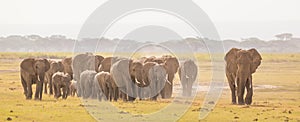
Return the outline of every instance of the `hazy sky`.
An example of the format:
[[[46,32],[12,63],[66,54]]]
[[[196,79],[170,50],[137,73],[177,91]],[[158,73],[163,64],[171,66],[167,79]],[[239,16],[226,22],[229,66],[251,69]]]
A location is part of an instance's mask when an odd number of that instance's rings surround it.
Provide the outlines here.
[[[295,36],[300,37],[300,18],[299,14],[300,8],[300,0],[194,0],[194,2],[206,12],[216,26],[222,39],[237,39],[251,37],[255,36],[264,39],[272,39],[273,35],[284,32],[292,32]],[[54,34],[61,34],[72,38],[76,38],[81,26],[92,12],[99,6],[107,0],[28,0],[0,0],[0,13],[1,17],[0,22],[0,36],[5,36],[14,34],[19,35],[38,34],[44,36],[48,36]],[[131,16],[130,18],[136,19],[148,14],[140,14],[142,15]],[[182,31],[184,36],[191,36],[189,31]],[[161,20],[160,17],[152,18],[166,24],[165,20]],[[129,18],[127,21],[123,21],[124,26],[131,23]],[[176,23],[176,21],[168,20],[169,21]],[[147,21],[142,19],[140,21]]]

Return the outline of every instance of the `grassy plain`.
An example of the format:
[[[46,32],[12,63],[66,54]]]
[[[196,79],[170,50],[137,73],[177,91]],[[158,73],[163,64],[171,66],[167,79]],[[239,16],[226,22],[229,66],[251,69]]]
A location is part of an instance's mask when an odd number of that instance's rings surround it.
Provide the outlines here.
[[[230,105],[230,100],[231,102],[230,91],[226,88],[224,89],[220,98],[216,106],[205,119],[200,121],[288,121],[300,122],[300,54],[262,54],[263,62],[257,71],[253,76],[253,84],[255,86],[271,85],[275,88],[268,88],[254,89],[253,104],[249,106]],[[54,96],[44,95],[42,101],[26,100],[23,94],[23,89],[20,82],[19,64],[23,58],[28,57],[62,58],[68,56],[72,56],[72,53],[0,53],[0,121],[6,121],[11,119],[13,121],[39,121],[50,121],[48,122],[59,121],[61,122],[66,121],[80,122],[85,121],[95,121],[93,117],[89,115],[80,99],[76,97],[70,97],[66,100],[59,99],[57,100],[52,97]],[[148,101],[137,101],[133,103],[115,102],[112,104],[127,114],[132,113],[138,115],[150,113],[157,111],[170,104],[173,100],[159,100],[158,102]],[[197,54],[196,56],[199,62],[199,68],[200,84],[209,84],[212,75],[211,70],[211,65],[209,55],[205,54]],[[192,105],[178,121],[198,121],[199,113],[199,109],[202,105],[206,92],[199,92]],[[175,80],[178,84],[178,75]],[[104,54],[104,56],[108,56],[111,54]],[[223,84],[227,85],[226,80]],[[186,103],[177,103],[181,105]]]

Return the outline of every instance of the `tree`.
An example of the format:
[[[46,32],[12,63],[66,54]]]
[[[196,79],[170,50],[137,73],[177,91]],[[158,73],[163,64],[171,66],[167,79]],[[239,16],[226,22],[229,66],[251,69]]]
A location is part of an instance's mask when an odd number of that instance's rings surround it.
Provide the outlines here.
[[[281,33],[283,34],[278,34],[274,36],[279,40],[283,40],[286,41],[287,40],[291,40],[293,36],[293,34],[289,33]]]

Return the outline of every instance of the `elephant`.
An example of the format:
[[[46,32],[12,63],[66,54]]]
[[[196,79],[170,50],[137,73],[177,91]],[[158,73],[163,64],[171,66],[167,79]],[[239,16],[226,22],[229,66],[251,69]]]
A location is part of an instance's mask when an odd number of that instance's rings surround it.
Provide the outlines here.
[[[163,65],[161,64],[156,64],[150,68],[148,74],[148,79],[150,82],[149,86],[150,90],[150,98],[151,100],[155,100],[156,101],[158,96],[160,92],[164,87],[166,84],[170,84],[170,82],[168,82],[167,77],[166,79],[167,73]],[[147,65],[146,63],[145,65]]]
[[[63,92],[62,98],[66,100],[69,93],[70,90],[69,89],[71,82],[71,76],[67,73],[61,72],[57,72],[53,74],[52,78],[54,89],[54,96],[57,100],[61,95],[61,88]]]
[[[198,71],[197,66],[193,60],[189,59],[189,60],[184,61],[179,68],[178,72],[182,87],[183,91],[182,90],[182,95],[185,96],[189,97],[191,96],[193,83],[195,82],[197,75]]]
[[[83,71],[80,75],[80,80],[77,82],[78,90],[77,94],[80,98],[81,96],[85,99],[90,98],[88,97],[95,98],[96,98],[95,94],[91,94],[93,93],[94,83],[94,78],[97,73],[95,70],[87,70]]]
[[[47,83],[49,83],[49,90],[51,95],[53,94],[53,90],[52,79],[53,74],[57,72],[62,72],[64,71],[64,67],[61,61],[57,61],[52,60],[48,61],[50,62],[50,69],[46,72],[45,77],[45,86],[44,93],[47,94]]]
[[[163,58],[158,58],[154,56],[150,56],[152,57],[149,57],[145,59],[144,58],[144,63],[151,62],[155,62],[159,64],[165,63],[164,62]]]
[[[112,64],[110,72],[113,79],[116,83],[120,91],[120,96],[122,97],[123,101],[134,101],[137,96],[136,93],[137,86],[135,82],[132,81],[135,81],[131,79],[131,76],[129,72],[130,71],[130,67],[128,66],[131,66],[133,61],[129,59],[121,59],[114,63]]]
[[[137,97],[138,95],[141,100],[142,96],[141,98],[142,87],[144,87],[146,85],[143,78],[143,67],[144,67],[142,62],[139,60],[133,60],[129,67],[129,72],[132,82],[137,86],[139,87],[133,87],[135,88],[134,91],[136,95],[137,93]],[[134,100],[137,98],[133,98]]]
[[[72,80],[70,86],[69,85],[70,92],[69,93],[71,94],[68,94],[74,97],[76,93],[77,95],[77,81]],[[71,75],[70,74],[70,76],[71,76]]]
[[[74,77],[72,78],[76,81],[79,81],[80,79],[80,75],[83,71],[88,70],[99,71],[97,70],[100,64],[104,58],[103,57],[98,55],[94,55],[91,53],[85,53],[83,54],[77,54],[77,55],[73,57],[72,64],[73,73]]]
[[[110,71],[112,64],[124,58],[116,57],[107,57],[103,59],[99,67],[98,68],[98,72],[104,71],[105,72],[110,72]]]
[[[151,68],[157,64],[156,62],[146,62],[143,66],[142,72],[143,82],[139,87],[143,87],[144,88],[140,88],[138,91],[138,95],[140,99],[142,99],[149,98],[151,94],[150,95],[151,90],[149,86],[151,81],[149,77],[149,72]]]
[[[175,76],[176,72],[177,73],[179,66],[179,62],[177,58],[175,57],[170,56],[168,55],[164,55],[166,56],[162,56],[162,60],[165,62],[161,65],[163,65],[167,72],[167,79],[170,84],[165,84],[164,88],[162,89],[161,93],[160,93],[163,99],[170,98],[171,98],[173,90],[173,80]]]
[[[35,100],[42,100],[43,83],[44,83],[45,74],[50,68],[50,64],[48,60],[47,59],[29,58],[25,58],[20,64],[20,69],[21,81],[24,91],[24,93],[26,97],[26,99],[32,99],[32,84],[34,84],[36,83]]]
[[[73,75],[72,64],[72,57],[67,57],[69,58],[63,58],[61,62],[62,62],[64,69],[65,70],[62,72],[67,73],[71,76],[71,79],[73,79]]]
[[[256,70],[261,63],[262,58],[261,56],[256,49],[253,48],[248,50],[244,50],[235,48],[231,48],[225,56],[224,59],[226,62],[226,74],[232,95],[232,104],[236,104],[236,91],[237,89],[238,104],[242,105],[246,103],[249,106],[252,102],[253,91],[252,78],[252,74],[256,72]],[[243,97],[244,97],[245,86],[247,90],[247,93],[245,99],[245,101]]]
[[[99,69],[98,69],[104,59],[104,57],[99,55],[95,55],[95,68],[96,72],[100,72]]]
[[[100,72],[95,75],[94,84],[94,91],[97,96],[98,100],[101,101],[103,97],[104,100],[108,100],[113,101],[111,100],[117,101],[119,92],[118,88],[115,82],[111,76],[110,73],[101,71],[103,72]],[[105,99],[104,97],[105,95]]]

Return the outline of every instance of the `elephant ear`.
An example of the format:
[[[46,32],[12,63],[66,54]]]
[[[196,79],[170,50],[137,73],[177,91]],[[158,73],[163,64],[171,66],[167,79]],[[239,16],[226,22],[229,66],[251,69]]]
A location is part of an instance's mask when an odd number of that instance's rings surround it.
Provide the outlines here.
[[[35,69],[33,68],[35,61],[36,60],[32,58],[29,58],[25,59],[21,62],[20,67],[21,69],[27,72],[32,75],[36,74],[35,73]]]
[[[50,63],[47,59],[43,59],[45,64],[45,72],[49,70],[50,68]]]
[[[256,49],[252,48],[253,49],[249,49],[248,52],[250,52],[250,54],[252,59],[251,68],[250,66],[251,73],[255,73],[256,70],[261,63],[262,58],[258,51]]]
[[[233,48],[229,50],[226,54],[224,58],[224,59],[226,62],[226,69],[227,71],[232,73],[236,71],[237,67],[237,63],[238,53],[241,49]]]

